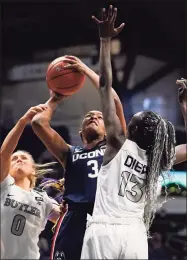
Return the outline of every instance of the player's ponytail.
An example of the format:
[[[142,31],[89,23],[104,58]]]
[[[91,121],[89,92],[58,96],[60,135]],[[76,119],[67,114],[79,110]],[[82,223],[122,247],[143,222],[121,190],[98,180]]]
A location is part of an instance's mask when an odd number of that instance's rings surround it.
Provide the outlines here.
[[[36,181],[39,178],[44,175],[54,172],[54,171],[55,170],[50,167],[55,165],[56,163],[57,165],[57,162],[49,162],[51,163],[39,164],[34,164],[35,171],[35,175],[32,175],[31,180],[31,188],[35,187]]]
[[[173,125],[168,121],[164,120],[157,114],[153,112],[154,119],[158,118],[159,120],[156,129],[154,133],[154,140],[153,144],[149,147],[147,151],[148,159],[148,169],[146,183],[146,203],[144,213],[144,220],[146,228],[148,232],[153,221],[155,213],[158,207],[157,200],[157,190],[159,178],[160,175],[163,175],[163,172],[171,169],[173,165],[175,158],[175,131]]]
[[[58,180],[49,178],[47,179],[43,182],[40,185],[41,188],[45,190],[46,189],[50,188],[51,187],[57,190],[58,191],[64,192],[64,185],[65,179],[63,178]]]

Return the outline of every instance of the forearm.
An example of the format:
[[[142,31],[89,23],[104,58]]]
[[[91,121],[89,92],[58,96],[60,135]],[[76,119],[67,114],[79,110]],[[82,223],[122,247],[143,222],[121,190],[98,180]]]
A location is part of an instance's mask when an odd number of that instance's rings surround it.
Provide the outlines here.
[[[184,103],[180,103],[180,105],[182,113],[184,119],[186,131],[187,129],[187,105],[184,101]]]
[[[99,89],[99,77],[93,70],[88,67],[87,68],[85,64],[86,69],[85,67],[84,73],[85,71],[85,76],[89,79],[96,88]]]
[[[99,41],[101,42],[100,45],[100,88],[104,88],[106,92],[107,91],[111,91],[112,83],[112,71],[111,64],[110,49],[110,45],[111,41],[110,38],[103,38]]]
[[[51,121],[51,119],[57,107],[59,102],[58,101],[55,97],[52,97],[44,104],[48,106],[48,109],[47,109],[41,113],[35,115],[33,119],[32,120],[32,127],[36,127],[34,126],[38,125],[42,126],[49,125]]]
[[[175,164],[173,165],[178,164],[182,162],[187,160],[187,146],[186,144],[182,144],[177,146],[176,147],[176,159],[174,163]]]
[[[11,156],[11,155],[14,151],[17,145],[25,127],[27,123],[27,121],[23,118],[21,118],[14,127],[9,133],[5,139],[2,145],[0,150],[1,152],[1,156],[3,157],[7,156],[7,157]]]

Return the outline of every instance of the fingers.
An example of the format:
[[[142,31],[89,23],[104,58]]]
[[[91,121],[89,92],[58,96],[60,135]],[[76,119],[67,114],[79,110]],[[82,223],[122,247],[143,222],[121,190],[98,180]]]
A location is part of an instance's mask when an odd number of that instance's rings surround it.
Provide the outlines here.
[[[76,64],[66,64],[64,67],[64,69],[77,68],[78,65]]]
[[[70,64],[65,64],[64,67],[67,65],[71,64],[75,64],[79,61],[77,60],[74,59],[74,60],[70,58],[66,57],[64,60],[64,62],[68,63]]]
[[[107,9],[103,8],[101,10],[101,20],[104,21],[107,19],[106,10]]]
[[[43,104],[33,107],[31,107],[29,112],[33,113],[37,113],[42,112],[48,108],[48,106]]]
[[[182,80],[178,80],[177,79],[176,84],[180,85],[185,88],[187,87],[187,80],[183,78],[180,79]]]
[[[74,59],[74,60],[70,58],[67,58],[71,56],[69,56],[67,56],[64,61],[68,63],[64,65],[64,69],[76,68],[77,67],[77,63],[78,61]]]
[[[109,7],[108,14],[108,18],[106,18],[110,21],[111,21],[113,14],[113,6],[111,4]]]
[[[65,62],[66,62],[70,64],[74,64],[76,61],[69,58],[65,58],[64,61]],[[64,66],[65,67],[67,64],[64,65]]]
[[[111,23],[113,23],[114,24],[116,20],[117,14],[117,8],[114,8],[113,14],[111,19]]]
[[[102,22],[100,21],[94,16],[92,16],[92,18],[97,25],[98,25]]]
[[[64,56],[66,61],[68,58],[70,60],[76,61],[80,60],[76,57],[71,55],[66,55]]]
[[[123,29],[125,25],[125,23],[122,23],[119,27],[115,28],[116,35],[120,33]]]

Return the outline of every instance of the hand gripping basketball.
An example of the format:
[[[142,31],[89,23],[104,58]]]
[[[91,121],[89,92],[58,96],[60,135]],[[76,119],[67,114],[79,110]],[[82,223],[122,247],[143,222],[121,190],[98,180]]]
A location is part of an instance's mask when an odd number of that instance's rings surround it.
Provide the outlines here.
[[[79,72],[76,68],[67,68],[66,65],[70,64],[66,61],[64,56],[56,59],[50,64],[47,70],[46,79],[49,88],[53,90],[54,92],[59,94],[62,95],[67,96],[71,95],[75,93],[83,86],[85,78],[85,76]]]

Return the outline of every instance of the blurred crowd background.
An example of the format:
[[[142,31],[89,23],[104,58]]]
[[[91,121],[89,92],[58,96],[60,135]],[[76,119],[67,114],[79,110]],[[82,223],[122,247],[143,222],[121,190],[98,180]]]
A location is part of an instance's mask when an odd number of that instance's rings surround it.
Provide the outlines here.
[[[186,0],[130,0],[98,1],[84,0],[66,1],[62,0],[57,2],[48,0],[40,2],[33,1],[22,1],[4,2],[0,4],[1,22],[1,51],[0,55],[1,99],[0,130],[1,142],[19,118],[32,106],[43,103],[49,98],[49,94],[45,79],[45,75],[48,64],[54,59],[67,54],[77,56],[93,70],[99,73],[99,42],[98,31],[90,16],[97,15],[100,8],[112,4],[118,8],[118,22],[125,22],[126,26],[122,33],[112,41],[112,47],[113,87],[118,94],[123,104],[125,116],[128,123],[134,113],[144,110],[153,110],[172,122],[176,129],[177,144],[186,143],[186,133],[183,120],[178,102],[176,79],[187,78],[187,73]],[[151,231],[153,236],[150,240],[150,260],[186,259],[187,238],[186,209],[187,186],[186,181],[187,163],[178,164],[170,173],[170,177],[165,182],[161,182],[161,191],[160,200],[164,202],[164,184],[167,185],[169,194],[167,202],[158,211]],[[81,144],[78,133],[82,119],[86,112],[96,109],[100,110],[100,101],[98,93],[90,81],[86,79],[84,87],[77,93],[67,99],[57,110],[52,121],[52,125],[65,139],[70,144]],[[41,141],[34,134],[29,125],[25,130],[18,146],[19,149],[24,149],[30,152],[37,162],[45,162],[55,160],[45,148]],[[57,166],[55,177],[60,179],[64,174],[60,166]]]

